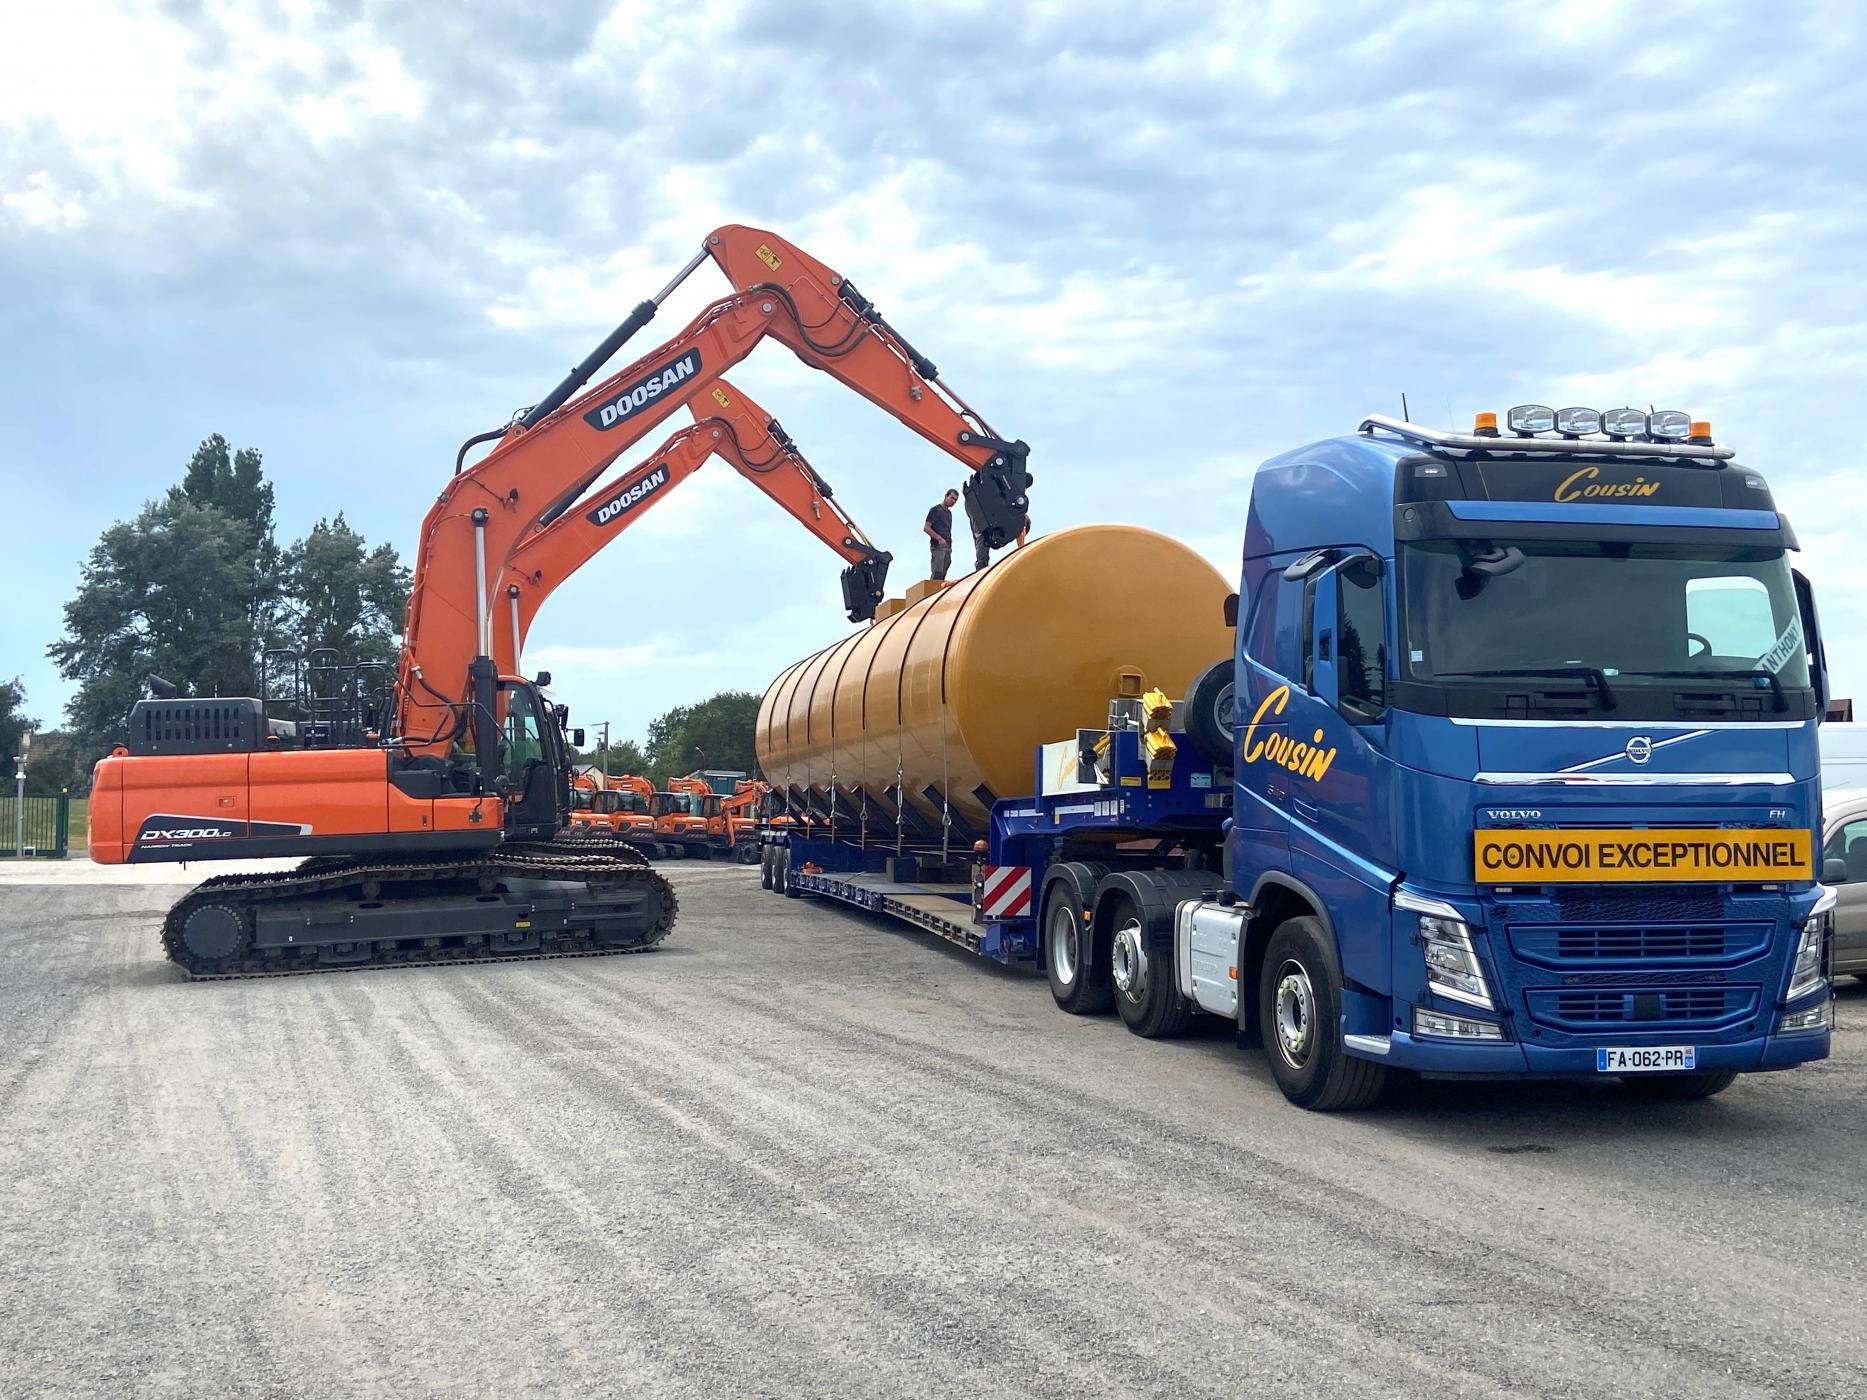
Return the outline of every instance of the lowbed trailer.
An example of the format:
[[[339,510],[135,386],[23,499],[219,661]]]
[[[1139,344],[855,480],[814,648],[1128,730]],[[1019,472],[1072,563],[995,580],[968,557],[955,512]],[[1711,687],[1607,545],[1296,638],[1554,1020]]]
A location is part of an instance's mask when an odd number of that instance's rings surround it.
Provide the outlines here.
[[[1796,539],[1762,479],[1682,414],[1521,407],[1459,435],[1372,416],[1355,432],[1265,462],[1253,484],[1238,591],[1224,601],[1225,632],[1178,704],[1138,681],[1183,683],[1139,649],[1209,625],[1202,583],[1161,583],[1169,553],[1098,535],[1083,560],[1054,545],[1047,589],[1013,580],[1018,554],[790,668],[766,694],[759,756],[793,823],[762,835],[767,886],[845,902],[911,923],[1001,962],[1042,961],[1057,1005],[1079,1015],[1114,1007],[1137,1035],[1169,1036],[1198,1013],[1234,1021],[1241,1045],[1261,1045],[1284,1095],[1303,1107],[1347,1110],[1374,1102],[1393,1071],[1441,1077],[1609,1076],[1644,1098],[1706,1098],[1742,1074],[1790,1068],[1828,1055],[1834,867],[1816,864],[1821,797],[1816,732],[1827,692],[1815,598],[1788,561]],[[1032,735],[1036,781],[1013,778],[992,744],[1086,698],[1072,684],[1108,675],[1106,729]],[[1149,599],[1148,612],[1123,614],[1114,581]]]

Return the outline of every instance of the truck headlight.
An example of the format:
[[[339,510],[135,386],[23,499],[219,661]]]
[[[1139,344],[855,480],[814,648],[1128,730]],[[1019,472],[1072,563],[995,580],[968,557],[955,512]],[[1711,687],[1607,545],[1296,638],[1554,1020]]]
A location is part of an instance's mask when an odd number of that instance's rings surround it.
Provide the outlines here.
[[[1502,1041],[1505,1037],[1502,1026],[1494,1022],[1456,1016],[1414,1007],[1414,1036],[1449,1039]]]
[[[1783,1001],[1792,1001],[1828,986],[1828,929],[1830,925],[1830,911],[1835,905],[1835,890],[1823,889],[1808,917],[1802,920],[1802,937],[1796,940],[1796,963],[1789,970],[1789,991],[1783,992]]]
[[[1481,962],[1476,953],[1473,929],[1462,920],[1457,909],[1439,900],[1401,890],[1394,897],[1395,908],[1418,914],[1418,929],[1429,989],[1443,996],[1487,1010],[1495,1009]]]
[[[1791,1002],[1827,986],[1826,959],[1831,910],[1836,899],[1834,890],[1826,890],[1802,926],[1785,1000]]]
[[[1778,1024],[1778,1033],[1814,1032],[1831,1029],[1833,1016],[1833,999],[1827,997],[1812,1007],[1782,1015]]]
[[[1460,921],[1423,914],[1418,922],[1429,987],[1439,994],[1486,1009],[1494,1007],[1482,967],[1476,954],[1470,927]]]

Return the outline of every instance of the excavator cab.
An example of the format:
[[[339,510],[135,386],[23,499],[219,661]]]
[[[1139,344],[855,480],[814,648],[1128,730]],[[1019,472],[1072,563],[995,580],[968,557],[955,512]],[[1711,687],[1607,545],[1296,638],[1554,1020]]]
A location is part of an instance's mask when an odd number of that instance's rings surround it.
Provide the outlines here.
[[[561,718],[532,681],[504,677],[498,682],[503,716],[500,732],[501,750],[490,786],[505,804],[508,839],[551,840],[564,825],[570,812],[569,768]]]

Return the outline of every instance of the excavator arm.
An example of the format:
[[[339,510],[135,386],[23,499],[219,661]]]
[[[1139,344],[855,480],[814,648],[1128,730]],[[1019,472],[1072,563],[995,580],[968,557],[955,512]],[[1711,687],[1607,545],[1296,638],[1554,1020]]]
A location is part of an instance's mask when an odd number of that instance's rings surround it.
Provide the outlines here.
[[[507,560],[497,593],[506,613],[494,630],[492,655],[501,673],[515,673],[533,619],[554,590],[715,454],[721,457],[849,563],[843,574],[844,597],[852,622],[871,618],[882,597],[889,554],[875,549],[858,526],[835,504],[829,487],[802,456],[781,426],[741,391],[720,379],[687,403],[696,421],[668,438],[652,457],[607,483],[515,546]]]
[[[709,387],[768,335],[890,413],[973,470],[966,491],[967,512],[989,547],[1002,547],[1017,536],[1024,520],[1030,478],[1025,444],[1000,437],[941,381],[935,368],[838,274],[775,235],[735,224],[715,231],[681,273],[650,301],[643,304],[538,404],[515,419],[488,454],[471,467],[459,466],[423,523],[407,617],[398,693],[398,734],[416,752],[444,749],[472,714],[484,728],[496,720],[484,696],[497,673],[492,663],[494,590],[508,558],[521,541],[574,507],[606,468],[695,393]],[[583,386],[692,271],[711,258],[736,288],[703,310],[678,336],[585,391]]]

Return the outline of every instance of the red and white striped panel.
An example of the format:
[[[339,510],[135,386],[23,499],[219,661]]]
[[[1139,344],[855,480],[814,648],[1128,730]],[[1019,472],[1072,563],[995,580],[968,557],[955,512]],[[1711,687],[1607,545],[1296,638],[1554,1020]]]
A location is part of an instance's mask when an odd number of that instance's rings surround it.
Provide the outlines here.
[[[1033,869],[1027,866],[993,866],[987,865],[982,883],[984,915],[988,918],[1028,917],[1031,913]]]

